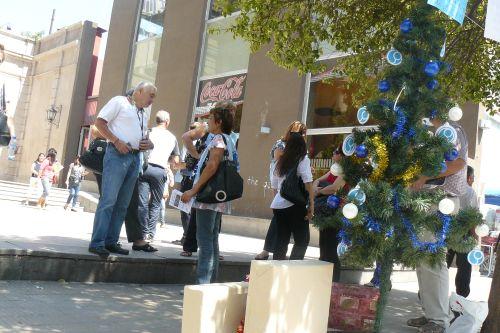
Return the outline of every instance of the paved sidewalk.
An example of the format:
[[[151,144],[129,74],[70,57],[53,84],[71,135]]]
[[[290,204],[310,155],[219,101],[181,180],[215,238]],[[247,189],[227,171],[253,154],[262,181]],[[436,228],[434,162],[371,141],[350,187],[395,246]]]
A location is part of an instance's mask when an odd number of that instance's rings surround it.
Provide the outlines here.
[[[78,283],[18,281],[0,281],[0,333],[34,332],[95,333],[105,332],[116,333],[136,332],[147,333],[176,333],[181,331],[182,309],[182,297],[179,293],[183,286],[175,285],[149,285],[97,283],[90,284]],[[415,333],[416,329],[407,327],[405,323],[408,318],[416,317],[422,314],[417,302],[417,283],[394,283],[384,320],[384,333]],[[472,278],[470,299],[486,301],[491,282],[490,278],[476,276]],[[455,274],[453,269],[451,275]]]
[[[23,206],[14,202],[0,201],[0,211],[3,215],[0,221],[0,249],[25,249],[76,254],[86,254],[92,230],[94,213],[87,213],[66,211],[58,207],[50,207],[45,210],[34,207]],[[242,261],[249,262],[263,249],[264,240],[221,233],[219,241],[221,254],[229,261]],[[181,246],[174,245],[170,242],[182,238],[182,227],[175,225],[167,225],[166,228],[158,228],[154,246],[160,250],[153,254],[140,251],[132,251],[131,256],[142,258],[183,258],[178,255],[182,250]],[[309,247],[305,256],[311,258],[319,258],[319,248]],[[124,247],[131,250],[131,244],[127,243],[125,228],[123,226],[120,240]],[[180,221],[180,214],[175,215]]]

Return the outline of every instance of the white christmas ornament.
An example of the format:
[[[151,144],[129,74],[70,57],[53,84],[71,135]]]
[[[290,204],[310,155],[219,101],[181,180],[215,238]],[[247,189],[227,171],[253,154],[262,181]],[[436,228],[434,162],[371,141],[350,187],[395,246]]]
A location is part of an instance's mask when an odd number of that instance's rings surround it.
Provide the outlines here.
[[[341,165],[337,163],[335,163],[331,166],[330,171],[330,173],[334,176],[339,176],[343,174],[343,170]]]
[[[483,237],[487,236],[489,233],[489,229],[488,225],[484,224],[483,224],[476,226],[475,231],[476,235],[477,235],[482,238]]]
[[[453,121],[458,121],[462,118],[463,112],[461,108],[457,106],[453,106],[449,111],[448,115],[450,120]]]
[[[358,213],[358,208],[355,204],[351,203],[349,203],[345,205],[342,210],[343,215],[348,219],[352,219],[356,217]]]
[[[444,214],[447,215],[451,214],[454,210],[455,209],[455,205],[453,201],[451,199],[447,198],[440,200],[438,207],[439,211]]]

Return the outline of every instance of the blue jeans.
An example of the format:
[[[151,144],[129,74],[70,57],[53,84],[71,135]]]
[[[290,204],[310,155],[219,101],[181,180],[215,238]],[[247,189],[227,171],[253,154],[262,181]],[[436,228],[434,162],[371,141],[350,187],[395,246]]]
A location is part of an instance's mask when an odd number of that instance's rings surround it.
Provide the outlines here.
[[[90,244],[91,248],[101,247],[108,245],[113,245],[118,242],[121,229],[139,172],[140,165],[139,154],[120,154],[113,145],[109,144],[104,157],[104,163],[102,179],[102,191],[95,215],[92,236]]]
[[[195,209],[196,215],[196,236],[199,248],[197,267],[197,280],[198,284],[204,284],[214,282],[217,278],[219,262],[219,247],[218,240],[222,213],[211,210],[199,209]]]
[[[138,193],[139,197],[138,206],[138,212],[139,222],[141,226],[144,240],[148,235],[154,239],[156,232],[156,224],[158,223],[161,212],[161,202],[163,197],[163,193],[167,176],[165,169],[150,164],[144,173],[139,177],[138,186]]]
[[[67,199],[67,204],[69,204],[72,200],[72,207],[73,209],[76,205],[78,198],[80,188],[80,184],[72,184],[70,183],[69,187],[68,185],[69,195]]]
[[[43,188],[43,192],[41,197],[45,199],[49,196],[52,184],[52,182],[47,177],[43,177],[41,180],[42,188]]]

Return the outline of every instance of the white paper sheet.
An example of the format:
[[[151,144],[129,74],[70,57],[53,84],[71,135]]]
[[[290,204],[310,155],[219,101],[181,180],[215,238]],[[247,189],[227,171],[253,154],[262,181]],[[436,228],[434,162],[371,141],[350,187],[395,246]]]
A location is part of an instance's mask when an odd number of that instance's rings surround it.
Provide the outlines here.
[[[180,200],[183,193],[175,189],[171,193],[169,201],[169,205],[175,208],[185,212],[189,214],[191,212],[191,208],[193,204],[194,200],[194,198],[192,198],[189,202],[185,203]]]

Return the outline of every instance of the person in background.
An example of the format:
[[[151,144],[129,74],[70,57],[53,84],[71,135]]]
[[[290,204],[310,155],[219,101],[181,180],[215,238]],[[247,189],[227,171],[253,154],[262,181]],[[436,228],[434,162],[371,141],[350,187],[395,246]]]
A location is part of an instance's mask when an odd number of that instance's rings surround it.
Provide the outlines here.
[[[299,121],[295,121],[290,124],[285,133],[285,135],[275,142],[270,152],[270,157],[269,176],[270,182],[272,182],[273,174],[276,164],[278,160],[283,154],[285,147],[285,141],[289,138],[291,133],[298,133],[305,137],[307,129],[306,125]],[[258,254],[255,258],[257,260],[266,260],[269,258],[269,254],[274,252],[274,250],[276,239],[276,220],[274,214],[269,226],[266,235],[263,251]],[[276,195],[276,191],[274,194]]]
[[[45,159],[45,154],[40,152],[36,160],[32,163],[31,170],[31,175],[29,185],[24,203],[25,205],[29,205],[30,198],[32,197],[34,191],[35,195],[39,195],[39,190],[41,186],[40,182],[39,173],[41,165]]]
[[[448,249],[447,256],[447,267],[449,268],[453,262],[453,261],[456,256],[457,275],[456,273],[455,281],[456,293],[466,298],[470,292],[470,286],[472,267],[467,258],[467,253],[460,253],[453,251],[455,250]],[[478,198],[472,186],[474,182],[474,170],[471,166],[467,166],[467,185],[465,194],[459,197],[461,208],[473,207],[478,208]]]
[[[160,227],[163,228],[166,224],[165,219],[166,201],[168,200],[170,193],[170,188],[173,188],[175,185],[174,175],[171,169],[170,164],[167,168],[167,180],[164,188],[163,195],[161,202],[161,210],[159,218]]]
[[[421,305],[425,315],[422,317],[411,319],[407,321],[407,326],[418,327],[420,333],[444,333],[449,324],[449,300],[448,296],[449,288],[449,274],[447,264],[444,260],[443,262],[432,266],[424,263],[418,265],[416,269],[419,285],[419,292]],[[460,202],[459,197],[463,196],[466,192],[467,183],[466,176],[467,171],[468,141],[464,130],[459,124],[452,122],[449,124],[457,131],[457,139],[455,144],[455,148],[459,153],[458,158],[452,161],[446,161],[447,169],[435,178],[440,178],[444,177],[444,184],[435,188],[444,190],[449,199],[453,201],[455,208],[453,214],[456,214],[460,208]],[[434,178],[422,175],[412,185],[413,190],[421,190],[428,181]],[[419,237],[423,241],[436,241],[430,232],[425,232]],[[431,123],[436,129],[443,125],[443,120],[436,118],[431,119]]]
[[[294,238],[294,243],[290,257],[290,260],[301,260],[304,258],[310,238],[309,229],[309,222],[314,215],[314,192],[312,186],[313,178],[311,170],[310,161],[307,155],[306,143],[303,136],[299,133],[291,133],[287,139],[283,154],[277,162],[272,177],[271,187],[277,192],[271,205],[276,222],[276,243],[273,255],[273,260],[285,260],[289,242],[292,234]],[[281,196],[281,186],[287,174],[295,169],[297,174],[301,179],[308,194],[309,206],[292,203]]]
[[[102,177],[102,191],[95,215],[91,240],[89,246],[89,252],[96,254],[103,258],[107,258],[111,252],[128,256],[129,251],[122,248],[118,242],[121,228],[126,215],[127,211],[140,170],[140,152],[148,150],[153,148],[153,144],[146,136],[147,126],[149,115],[144,109],[149,107],[153,103],[157,90],[155,86],[148,82],[140,82],[134,90],[131,102],[126,96],[115,96],[101,109],[95,124],[101,135],[107,139],[108,144],[104,158],[104,165]]]
[[[84,167],[80,163],[78,154],[74,160],[74,162],[70,164],[68,172],[66,181],[65,183],[69,191],[69,193],[66,204],[65,203],[64,209],[67,210],[70,203],[72,203],[71,211],[76,212],[76,209],[75,209],[80,189],[80,185],[82,180],[84,176],[88,174]]]
[[[234,125],[235,105],[231,102],[218,102],[209,112],[208,129],[211,137],[207,142],[207,146],[201,155],[197,164],[197,169],[192,189],[184,192],[181,198],[182,202],[189,202],[207,183],[216,173],[220,163],[226,152],[228,160],[233,160],[237,163],[237,157],[236,148],[229,136],[231,133]],[[198,202],[195,198],[193,205],[195,209],[196,219],[196,236],[199,247],[199,253],[197,265],[197,282],[200,284],[210,283],[216,281],[218,272],[219,260],[219,245],[218,241],[222,214],[230,214],[231,210],[231,202],[226,202],[211,204]]]
[[[189,191],[192,188],[197,169],[200,156],[206,148],[208,141],[212,139],[212,135],[208,133],[208,129],[205,123],[197,123],[194,128],[183,134],[182,138],[184,146],[187,150],[187,154],[185,160],[186,168],[181,185],[181,192]],[[197,231],[196,213],[193,207],[190,215],[187,214],[188,220],[184,238],[182,241],[183,251],[179,254],[185,257],[189,257],[198,250],[198,245],[196,237]]]
[[[192,122],[189,127],[189,131],[183,134],[182,138],[184,146],[181,156],[184,163],[184,168],[179,171],[182,176],[182,179],[180,185],[180,191],[183,192],[192,188],[192,182],[194,174],[194,170],[200,153],[196,148],[197,141],[206,134],[206,127],[198,122]],[[187,235],[190,218],[190,214],[180,210],[181,221],[183,229],[183,234],[181,239],[171,242],[176,245],[183,245]],[[190,145],[191,153],[188,149],[187,145]],[[192,154],[196,154],[194,158]]]
[[[38,201],[37,206],[41,208],[45,208],[47,203],[47,199],[50,193],[51,187],[53,183],[57,183],[57,173],[55,172],[56,156],[54,152],[49,150],[44,161],[42,163],[40,167],[39,173],[39,177],[41,181],[43,192]]]
[[[170,115],[167,111],[161,110],[156,113],[156,125],[150,133],[149,138],[155,147],[149,152],[148,165],[145,171],[139,177],[138,182],[139,200],[138,213],[143,232],[143,238],[150,241],[154,239],[156,232],[156,227],[161,211],[161,203],[168,174],[169,163],[173,162],[176,166],[179,162],[179,150],[177,140],[173,134],[168,129],[170,122]]]
[[[337,251],[337,247],[339,243],[338,236],[339,228],[329,227],[319,230],[319,241],[320,255],[319,260],[334,263],[334,267],[333,282],[340,282],[341,265]],[[345,188],[346,184],[342,176],[335,176],[329,171],[313,182],[313,189],[316,199],[315,209],[318,209],[318,199],[325,199],[329,196],[336,193],[341,189]],[[344,156],[340,146],[333,153],[332,159],[334,163],[339,163]],[[326,203],[326,200],[321,201]]]

